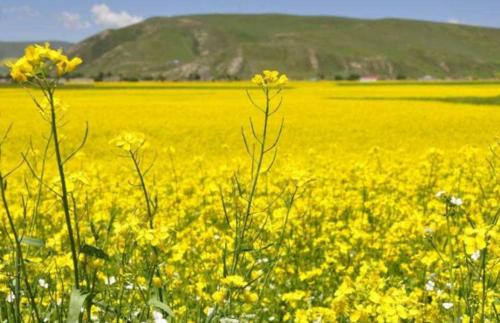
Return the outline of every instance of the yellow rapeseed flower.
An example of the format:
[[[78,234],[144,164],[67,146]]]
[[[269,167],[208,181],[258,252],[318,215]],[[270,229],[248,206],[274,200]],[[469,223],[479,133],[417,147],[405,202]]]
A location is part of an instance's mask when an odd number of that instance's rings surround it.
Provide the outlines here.
[[[243,294],[244,301],[249,304],[252,304],[257,302],[258,300],[258,294],[254,292],[250,291],[245,291]]]
[[[29,76],[30,78],[32,74],[34,69],[33,67],[26,57],[22,57],[13,63],[10,63],[7,65],[10,69],[10,74],[12,78],[16,81],[21,82],[26,82]]]
[[[75,57],[67,62],[66,71],[68,73],[73,72],[77,67],[83,63],[83,60],[79,57]]]
[[[158,288],[162,286],[162,282],[161,278],[160,278],[156,276],[154,278],[153,276],[152,282],[153,286],[157,287]]]
[[[232,276],[228,276],[223,279],[222,278],[222,283],[225,285],[233,287],[243,287],[247,285],[247,283],[244,278],[238,275],[230,275]]]
[[[222,304],[224,301],[226,293],[225,289],[220,289],[213,293],[212,296],[211,295],[213,301],[218,304]]]
[[[14,80],[18,82],[25,82],[27,81],[27,77],[25,73],[21,72],[23,71],[17,67],[13,66],[12,65],[10,75],[12,78]]]
[[[55,50],[51,48],[49,43],[47,43],[43,46],[37,45],[31,45],[26,48],[23,56],[13,63],[8,65],[12,79],[18,82],[25,82],[34,77],[39,77],[44,78],[53,74],[52,70],[55,70],[55,77],[60,77],[75,70],[83,62],[81,58],[77,57],[70,60],[65,54],[64,56],[62,49]]]
[[[466,252],[470,255],[476,251],[480,251],[486,247],[486,236],[487,228],[466,228],[465,233],[463,240],[465,244]]]
[[[259,86],[264,84],[264,79],[261,74],[257,74],[252,78],[252,82],[257,85],[259,85]]]
[[[257,85],[263,87],[280,87],[284,85],[288,82],[288,77],[284,74],[279,75],[281,74],[277,71],[265,70],[261,74],[257,74],[252,78],[252,82]]]
[[[40,53],[40,51],[34,46],[32,45],[25,48],[25,58],[29,63],[34,65],[38,64],[41,58]]]
[[[63,75],[71,72],[75,70],[83,61],[78,57],[71,59],[73,60],[68,60],[67,56],[63,56],[58,62],[56,65],[58,76],[62,76]]]
[[[144,134],[137,132],[124,132],[109,142],[111,144],[123,150],[128,152],[132,151],[132,152],[144,147],[146,142],[146,138]]]

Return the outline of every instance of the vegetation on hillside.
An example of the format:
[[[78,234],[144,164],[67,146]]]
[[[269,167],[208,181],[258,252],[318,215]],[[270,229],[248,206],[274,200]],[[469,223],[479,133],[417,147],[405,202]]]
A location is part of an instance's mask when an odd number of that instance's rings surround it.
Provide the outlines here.
[[[500,70],[500,30],[451,24],[394,19],[370,20],[329,17],[290,16],[284,15],[200,15],[165,18],[151,18],[141,23],[117,30],[107,30],[83,41],[72,48],[72,54],[81,56],[86,62],[81,71],[88,76],[98,76],[111,78],[177,80],[247,79],[255,72],[270,66],[289,71],[289,75],[295,79],[356,79],[362,76],[374,75],[383,78],[397,79],[430,77],[441,78],[494,78]]]

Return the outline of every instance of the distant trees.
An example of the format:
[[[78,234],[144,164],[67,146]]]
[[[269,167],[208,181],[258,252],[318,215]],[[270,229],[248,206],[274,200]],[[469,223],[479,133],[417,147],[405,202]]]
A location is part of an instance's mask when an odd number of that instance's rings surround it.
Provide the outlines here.
[[[356,81],[360,80],[361,76],[360,74],[356,73],[350,73],[347,78],[347,80],[352,81]]]
[[[107,78],[111,78],[113,76],[111,72],[109,72],[105,73],[101,71],[96,75],[93,78],[95,82],[101,82],[105,80]]]
[[[182,80],[193,81],[208,80],[197,72],[192,72],[185,78],[176,78],[168,77],[164,74],[133,75],[123,74],[114,74],[110,72],[100,72],[92,77],[95,82],[110,81],[125,81],[129,82],[148,81],[157,81],[161,82],[169,80]],[[334,74],[319,73],[310,80],[324,80],[347,81],[362,81],[366,78],[372,77],[367,75],[356,72],[343,72]],[[212,76],[211,80],[237,81],[241,80],[240,76],[226,73],[221,73]],[[399,73],[391,78],[377,75],[373,77],[377,79],[396,80],[407,80],[408,78],[405,74]],[[73,78],[85,77],[80,74],[74,76]],[[0,79],[3,77],[0,74]]]
[[[345,81],[343,80],[352,81],[356,81],[360,80],[361,76],[360,74],[352,72],[353,73],[343,74],[335,74],[334,76],[334,80],[337,81]]]

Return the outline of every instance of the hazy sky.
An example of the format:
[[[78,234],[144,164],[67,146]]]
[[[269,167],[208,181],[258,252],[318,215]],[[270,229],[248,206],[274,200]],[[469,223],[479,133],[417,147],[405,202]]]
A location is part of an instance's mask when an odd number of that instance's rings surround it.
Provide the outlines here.
[[[496,27],[500,27],[500,0],[327,0],[128,0],[77,0],[0,0],[0,40],[63,40],[78,41],[103,29],[122,27],[153,16],[167,16],[198,13],[260,13],[265,12],[310,15],[332,15],[365,18],[375,18],[396,17]]]

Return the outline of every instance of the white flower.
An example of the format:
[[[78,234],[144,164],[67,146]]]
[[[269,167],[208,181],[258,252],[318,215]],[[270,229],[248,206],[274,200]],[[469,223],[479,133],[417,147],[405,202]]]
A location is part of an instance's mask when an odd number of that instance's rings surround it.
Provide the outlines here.
[[[8,296],[7,294],[6,301],[9,303],[13,303],[15,299],[16,298],[14,293],[12,292],[10,292]]]
[[[433,229],[429,227],[425,227],[424,229],[424,233],[429,235],[433,233],[434,231]]]
[[[426,292],[427,291],[432,291],[434,290],[435,284],[433,281],[429,280],[425,285]]]
[[[91,318],[90,318],[92,322],[98,322],[99,320],[99,316],[93,313],[91,314]]]
[[[110,278],[109,276],[105,282],[106,285],[112,285],[116,283],[116,278],[114,276],[110,276]]]
[[[154,311],[153,312],[153,318],[155,323],[168,323],[166,319],[164,319],[162,314],[160,312]]]
[[[258,259],[256,263],[258,264],[265,263],[266,263],[270,260],[267,258],[262,258]]]
[[[209,316],[209,317],[214,313],[214,309],[213,307],[209,307],[207,310],[207,316]]]
[[[439,198],[443,197],[446,193],[445,191],[440,191],[436,193],[435,197],[439,199]]]
[[[453,303],[449,302],[446,302],[442,304],[443,308],[447,310],[451,309],[453,307]]]
[[[452,196],[450,200],[451,205],[460,206],[464,203],[463,202],[461,198],[459,198]]]
[[[239,323],[240,321],[238,319],[230,318],[221,318],[220,321],[222,323]]]
[[[476,250],[478,251],[473,252],[471,256],[470,257],[473,261],[477,261],[480,258],[481,254],[480,250]]]
[[[43,279],[39,279],[38,282],[41,287],[45,289],[48,289],[49,286],[47,282]]]

